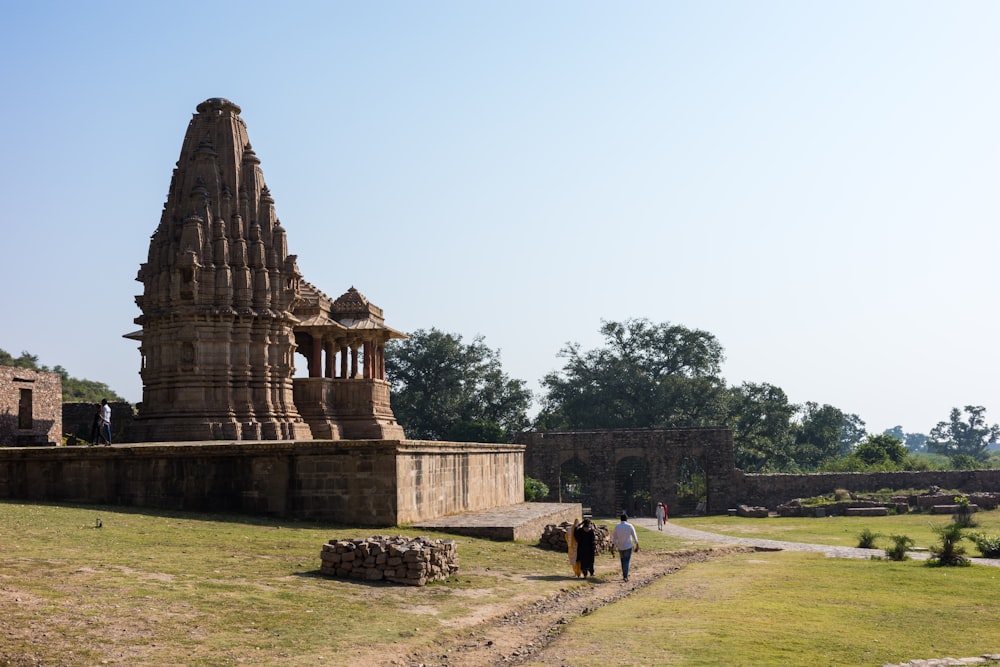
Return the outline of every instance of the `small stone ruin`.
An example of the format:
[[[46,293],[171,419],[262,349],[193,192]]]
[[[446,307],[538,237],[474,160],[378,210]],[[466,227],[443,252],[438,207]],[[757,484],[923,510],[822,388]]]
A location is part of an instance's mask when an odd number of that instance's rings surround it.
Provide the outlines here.
[[[445,580],[458,572],[458,560],[457,545],[454,540],[434,540],[424,537],[414,538],[402,536],[374,536],[369,538],[348,540],[332,540],[322,546],[320,572],[326,576],[373,581],[385,581],[423,587],[429,582]]]
[[[557,525],[552,524],[546,525],[538,544],[544,548],[558,551],[567,552],[568,548],[567,539],[567,532],[572,529],[573,525],[567,521]],[[594,523],[596,553],[609,552],[615,552],[609,528],[603,525]]]

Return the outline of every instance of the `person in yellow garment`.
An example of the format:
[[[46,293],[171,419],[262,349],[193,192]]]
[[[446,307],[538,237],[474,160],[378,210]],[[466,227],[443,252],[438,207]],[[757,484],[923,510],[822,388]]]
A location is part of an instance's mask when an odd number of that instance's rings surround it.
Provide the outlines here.
[[[575,576],[580,577],[582,572],[581,565],[578,559],[577,552],[578,551],[575,536],[576,530],[578,526],[578,520],[574,519],[572,527],[567,530],[566,538],[568,547],[568,559]]]
[[[582,576],[594,576],[594,564],[596,553],[596,535],[590,518],[585,517],[580,525],[575,531],[575,541],[577,549],[577,557],[581,570]]]

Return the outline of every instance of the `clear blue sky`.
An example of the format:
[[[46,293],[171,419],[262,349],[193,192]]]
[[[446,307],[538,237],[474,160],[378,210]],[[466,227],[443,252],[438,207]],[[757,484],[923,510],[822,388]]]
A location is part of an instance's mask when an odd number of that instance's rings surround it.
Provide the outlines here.
[[[990,421],[1000,421],[996,370],[1000,361],[1000,317],[996,305],[1000,235],[1000,4],[989,2],[381,2],[43,2],[7,2],[0,28],[0,181],[4,292],[0,347],[16,355],[25,349],[77,376],[103,381],[132,401],[141,398],[137,344],[120,336],[135,329],[136,274],[157,224],[188,119],[199,102],[218,95],[238,103],[293,251],[307,280],[334,296],[353,285],[385,310],[389,326],[405,331],[435,327],[499,348],[506,371],[536,387],[543,374],[561,367],[557,352],[568,340],[598,346],[600,321],[640,317],[711,331],[726,349],[726,380],[776,383],[796,402],[817,401],[860,415],[874,433],[900,423],[907,432],[926,432],[955,406],[985,405]]]

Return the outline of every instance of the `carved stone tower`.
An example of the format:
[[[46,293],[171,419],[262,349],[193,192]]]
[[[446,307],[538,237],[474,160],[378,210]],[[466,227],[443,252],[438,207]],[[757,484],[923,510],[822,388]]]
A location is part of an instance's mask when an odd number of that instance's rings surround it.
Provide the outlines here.
[[[384,326],[382,311],[353,288],[334,302],[302,279],[278,218],[257,157],[249,142],[240,107],[226,99],[212,98],[199,105],[188,126],[159,225],[151,238],[147,263],[142,264],[136,278],[145,288],[135,300],[142,313],[135,321],[143,329],[125,336],[140,342],[143,400],[127,439],[140,442],[197,440],[400,439],[405,437],[389,406],[389,386],[384,373],[384,343],[406,335]],[[309,378],[294,379],[294,354],[299,343],[308,362]]]
[[[141,441],[235,439],[309,439],[311,431],[294,406],[292,386],[294,344],[292,307],[299,296],[300,276],[295,256],[288,253],[285,234],[275,214],[274,205],[236,103],[215,97],[200,104],[187,129],[158,228],[151,239],[147,263],[142,264],[136,279],[144,285],[143,294],[135,299],[143,314],[134,320],[144,328],[129,337],[141,340],[143,401],[130,439]]]

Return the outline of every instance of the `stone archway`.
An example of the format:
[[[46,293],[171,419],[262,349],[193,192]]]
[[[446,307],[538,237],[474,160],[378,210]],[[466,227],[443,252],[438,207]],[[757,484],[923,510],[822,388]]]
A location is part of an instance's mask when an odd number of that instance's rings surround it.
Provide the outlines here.
[[[676,479],[675,506],[669,510],[674,514],[686,514],[705,513],[708,499],[708,489],[707,478],[704,464],[698,457],[686,456],[680,460],[677,470]]]
[[[582,505],[589,506],[590,476],[590,467],[578,457],[574,457],[561,464],[560,471],[559,502],[581,503]]]
[[[618,461],[615,468],[615,496],[618,506],[632,516],[649,516],[651,512],[650,474],[648,463],[644,458],[636,456],[628,456]]]
[[[579,459],[589,472],[585,503],[597,517],[614,517],[623,509],[634,511],[639,508],[639,502],[645,502],[641,509],[651,516],[651,504],[667,501],[672,514],[688,506],[695,512],[699,498],[705,498],[707,513],[724,513],[734,500],[733,492],[737,472],[734,465],[732,432],[723,428],[691,428],[687,429],[641,429],[529,432],[521,435],[518,440],[525,445],[525,474],[546,483],[552,492],[550,499],[557,500],[562,462]],[[685,473],[685,485],[679,487],[692,497],[683,504],[677,503],[678,475],[682,470],[693,472],[700,486],[691,488],[691,474]],[[693,459],[697,465],[680,463],[687,458]]]

